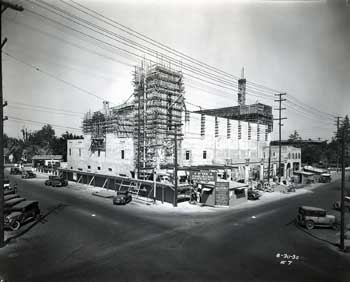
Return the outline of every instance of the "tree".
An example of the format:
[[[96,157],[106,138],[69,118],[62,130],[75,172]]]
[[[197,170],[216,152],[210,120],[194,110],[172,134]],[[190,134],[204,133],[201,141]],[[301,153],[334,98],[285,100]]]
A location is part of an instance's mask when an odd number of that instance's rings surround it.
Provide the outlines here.
[[[290,135],[288,140],[292,142],[296,142],[301,141],[301,138],[299,134],[295,129],[294,132]]]

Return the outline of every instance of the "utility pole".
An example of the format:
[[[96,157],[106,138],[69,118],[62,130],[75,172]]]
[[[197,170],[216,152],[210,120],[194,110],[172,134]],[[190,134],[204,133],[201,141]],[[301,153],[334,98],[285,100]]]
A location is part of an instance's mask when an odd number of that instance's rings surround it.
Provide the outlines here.
[[[4,147],[3,138],[3,130],[4,120],[3,111],[3,107],[8,104],[3,102],[3,96],[2,73],[2,49],[5,45],[7,41],[6,37],[3,42],[2,37],[2,15],[4,11],[8,8],[18,11],[23,11],[23,7],[4,1],[0,1],[0,10],[1,8],[0,17],[0,40],[1,44],[0,61],[0,247],[4,247],[4,155],[3,151]]]
[[[268,184],[270,184],[270,173],[271,159],[271,143],[269,143],[269,149],[268,164]]]
[[[174,207],[177,207],[177,203],[178,199],[177,200],[178,192],[178,148],[177,144],[178,140],[177,135],[182,136],[182,133],[178,134],[178,127],[180,127],[182,126],[181,122],[180,124],[173,124],[170,126],[174,128],[174,169],[174,204],[173,202]]]
[[[282,102],[287,100],[285,98],[281,98],[287,94],[285,93],[279,93],[274,95],[279,97],[278,100],[274,100],[275,102],[279,102],[279,107],[274,110],[279,110],[279,118],[273,120],[278,120],[279,122],[279,159],[278,174],[279,182],[281,182],[281,127],[283,126],[282,121],[283,120],[288,118],[284,117],[282,119],[281,113],[282,115],[282,110],[286,110],[286,108],[282,108]]]
[[[345,140],[347,136],[347,128],[345,128],[345,124],[343,122],[342,130],[341,139],[342,137],[341,152],[341,170],[342,168],[341,175],[341,200],[340,202],[341,214],[340,243],[340,248],[343,252],[345,249],[344,241],[345,237],[345,209],[344,205],[345,183]]]
[[[335,134],[336,135],[337,143],[337,147],[336,164],[337,166],[336,169],[337,174],[339,170],[340,151],[340,145],[339,138],[338,134],[339,136],[339,129],[341,116],[340,118],[339,116],[335,118],[338,120],[336,122],[337,130]]]

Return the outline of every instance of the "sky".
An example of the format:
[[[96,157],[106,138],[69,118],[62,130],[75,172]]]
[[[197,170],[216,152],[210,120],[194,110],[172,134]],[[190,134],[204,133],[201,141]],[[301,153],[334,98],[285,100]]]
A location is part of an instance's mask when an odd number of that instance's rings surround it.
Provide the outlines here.
[[[206,77],[197,74],[197,79],[185,70],[186,60],[158,49],[159,53],[156,58],[118,42],[115,36],[122,36],[154,49],[154,47],[116,28],[80,12],[75,7],[86,7],[173,49],[234,76],[221,78],[235,86],[243,66],[248,84],[247,103],[260,102],[277,107],[273,93],[286,92],[283,115],[288,119],[283,121],[282,138],[287,138],[296,129],[303,138],[331,139],[335,128],[335,116],[344,116],[350,112],[350,8],[345,1],[336,0],[322,1],[257,1],[142,0],[73,0],[53,1],[45,0],[23,1],[13,0],[24,7],[23,13],[8,10],[3,13],[3,37],[9,38],[3,50],[3,78],[4,98],[9,102],[4,114],[10,118],[5,123],[4,131],[10,136],[21,137],[21,129],[26,128],[30,131],[38,130],[46,123],[52,124],[58,136],[66,131],[81,135],[81,124],[84,113],[101,109],[103,100],[109,100],[113,106],[127,101],[132,94],[132,74],[135,66],[140,66],[142,58],[148,61],[156,61],[169,65],[162,52],[175,58],[177,63],[170,63],[170,67],[177,69],[183,66],[186,101],[190,103],[189,109],[225,107],[237,105],[237,91],[220,82],[208,84]],[[61,17],[57,15],[58,9],[84,19],[88,23],[101,26],[108,32],[107,37]],[[277,139],[279,127],[275,124],[272,139]],[[56,14],[47,11],[55,7]],[[279,112],[274,111],[275,119]]]

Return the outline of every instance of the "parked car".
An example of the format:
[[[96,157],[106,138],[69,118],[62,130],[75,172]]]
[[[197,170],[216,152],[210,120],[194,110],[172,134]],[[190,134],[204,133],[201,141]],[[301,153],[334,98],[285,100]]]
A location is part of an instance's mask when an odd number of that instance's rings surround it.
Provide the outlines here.
[[[249,189],[248,192],[248,200],[258,200],[261,196],[261,194],[259,192],[252,189]]]
[[[17,194],[9,194],[4,196],[4,200],[5,202],[14,198],[18,198],[21,197]]]
[[[5,214],[7,214],[11,212],[12,212],[12,208],[19,203],[25,201],[25,198],[17,197],[15,198],[13,198],[4,202],[4,210]]]
[[[31,171],[25,170],[27,171],[23,171],[22,175],[22,179],[25,179],[36,178],[36,174]]]
[[[346,211],[347,209],[350,213],[350,196],[346,196],[345,198],[344,196],[344,207]],[[341,209],[341,205],[340,201],[337,201],[333,203],[333,208],[337,210],[340,210]]]
[[[315,226],[326,227],[331,227],[335,229],[337,228],[337,222],[335,216],[327,214],[326,210],[321,208],[306,206],[301,206],[298,210],[298,214],[297,219],[298,223],[303,226],[310,230],[314,228]]]
[[[116,205],[121,204],[125,204],[129,203],[132,199],[132,197],[129,191],[117,191],[117,193],[114,197],[113,195],[113,204]]]
[[[38,218],[40,215],[40,211],[39,206],[37,201],[22,201],[16,205],[11,208],[11,212],[7,215],[5,217],[5,228],[7,228],[13,230],[17,230],[25,223],[31,220]]]
[[[10,170],[10,174],[13,175],[21,175],[22,174],[22,170],[17,167],[12,167]]]
[[[68,181],[62,177],[58,176],[49,176],[49,179],[45,181],[45,185],[48,186],[59,187],[66,186],[68,185]]]

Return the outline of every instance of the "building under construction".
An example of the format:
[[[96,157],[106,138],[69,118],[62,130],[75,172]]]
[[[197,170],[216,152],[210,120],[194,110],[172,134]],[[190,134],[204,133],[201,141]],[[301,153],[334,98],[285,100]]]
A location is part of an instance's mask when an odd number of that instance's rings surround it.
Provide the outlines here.
[[[133,83],[134,89],[132,101],[116,107],[110,107],[109,102],[103,102],[103,110],[85,114],[83,124],[84,140],[68,140],[68,169],[111,175],[125,175],[134,177],[162,169],[174,169],[174,160],[175,134],[176,134],[178,153],[178,167],[183,170],[204,167],[210,169],[223,167],[232,171],[235,170],[236,178],[247,178],[250,164],[263,164],[263,148],[269,144],[273,121],[272,108],[263,104],[245,105],[245,87],[246,81],[243,77],[238,82],[238,106],[189,112],[185,106],[185,92],[182,72],[159,64],[147,65],[142,63],[141,67],[136,67],[133,74]]]

